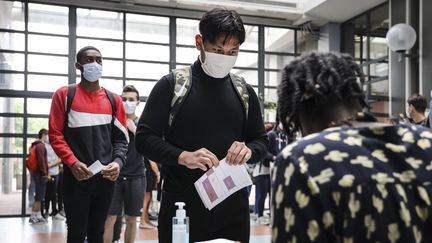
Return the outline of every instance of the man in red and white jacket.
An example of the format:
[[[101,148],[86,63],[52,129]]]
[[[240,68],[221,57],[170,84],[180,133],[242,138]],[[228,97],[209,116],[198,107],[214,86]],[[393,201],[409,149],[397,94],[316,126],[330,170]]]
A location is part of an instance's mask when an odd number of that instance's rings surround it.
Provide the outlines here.
[[[99,79],[102,74],[102,57],[100,51],[94,47],[88,45],[77,52],[75,67],[81,71],[81,81],[77,86],[60,87],[53,96],[49,120],[49,139],[54,150],[65,164],[63,184],[64,206],[67,220],[68,232],[67,243],[83,243],[86,237],[89,243],[103,243],[104,224],[114,189],[114,182],[118,177],[120,169],[125,162],[128,142],[128,133],[126,127],[126,114],[120,97],[99,86]],[[93,175],[88,167],[98,159],[104,166],[100,174]]]

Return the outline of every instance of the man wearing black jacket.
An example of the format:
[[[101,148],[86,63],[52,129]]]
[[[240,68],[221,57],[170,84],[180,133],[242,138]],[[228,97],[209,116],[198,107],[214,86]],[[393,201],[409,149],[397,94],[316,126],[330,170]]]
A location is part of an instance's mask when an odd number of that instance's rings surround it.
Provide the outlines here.
[[[202,203],[194,186],[194,182],[210,167],[217,166],[220,160],[226,157],[227,163],[233,165],[258,162],[266,155],[268,142],[264,127],[258,99],[252,87],[247,84],[248,105],[242,105],[242,100],[237,93],[229,74],[236,61],[240,45],[244,42],[245,34],[243,23],[239,15],[234,11],[222,9],[214,9],[204,14],[199,25],[200,33],[195,36],[196,47],[200,52],[199,58],[191,67],[191,75],[192,83],[175,118],[169,125],[169,121],[176,80],[172,73],[161,78],[152,91],[139,121],[136,136],[136,149],[150,159],[163,165],[164,177],[158,228],[159,242],[171,242],[172,218],[175,214],[175,202],[182,201],[186,203],[186,212],[190,219],[190,242],[202,241],[220,238],[244,242],[248,242],[250,233],[249,207],[246,189],[239,190],[210,211]]]

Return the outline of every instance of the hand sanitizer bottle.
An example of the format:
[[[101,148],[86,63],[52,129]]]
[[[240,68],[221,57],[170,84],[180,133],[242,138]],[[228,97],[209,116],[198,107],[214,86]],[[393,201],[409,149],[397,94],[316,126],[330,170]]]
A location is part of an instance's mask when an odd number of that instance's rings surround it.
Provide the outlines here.
[[[176,202],[175,204],[178,208],[176,211],[176,215],[173,219],[172,228],[172,242],[175,243],[189,243],[189,217],[186,217],[186,211],[182,208],[186,205],[185,204],[184,202]]]

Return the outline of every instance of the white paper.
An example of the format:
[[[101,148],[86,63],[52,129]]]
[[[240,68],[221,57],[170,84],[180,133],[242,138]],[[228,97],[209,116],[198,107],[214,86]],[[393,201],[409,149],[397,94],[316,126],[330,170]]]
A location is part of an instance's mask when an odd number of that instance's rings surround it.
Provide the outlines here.
[[[99,160],[96,160],[93,164],[88,167],[88,168],[93,174],[94,175],[95,175],[101,171],[104,167]]]
[[[245,164],[241,165],[228,165],[225,161],[225,159],[223,159],[219,162],[219,166],[210,168],[207,172],[194,183],[196,189],[201,199],[206,207],[210,210],[215,206],[224,200],[232,194],[237,191],[247,186],[252,185],[252,181],[246,169]]]

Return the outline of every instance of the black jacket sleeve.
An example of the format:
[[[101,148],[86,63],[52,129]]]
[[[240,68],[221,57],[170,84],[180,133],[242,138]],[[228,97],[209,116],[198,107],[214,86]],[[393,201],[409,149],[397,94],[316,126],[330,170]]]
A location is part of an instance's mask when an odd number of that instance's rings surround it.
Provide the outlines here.
[[[245,140],[246,144],[252,151],[252,156],[247,163],[256,163],[263,159],[267,155],[268,147],[268,139],[267,135],[265,131],[260,105],[258,98],[253,88],[249,85],[247,85],[249,96],[249,110],[248,117],[245,134]]]
[[[173,85],[170,81],[174,83],[172,73],[163,77],[156,84],[150,94],[143,112],[139,120],[136,133],[135,144],[137,151],[149,159],[161,164],[178,164],[178,158],[182,151],[180,148],[174,146],[165,140],[163,139],[164,133],[168,126],[168,122],[170,110],[170,104],[173,94]]]

